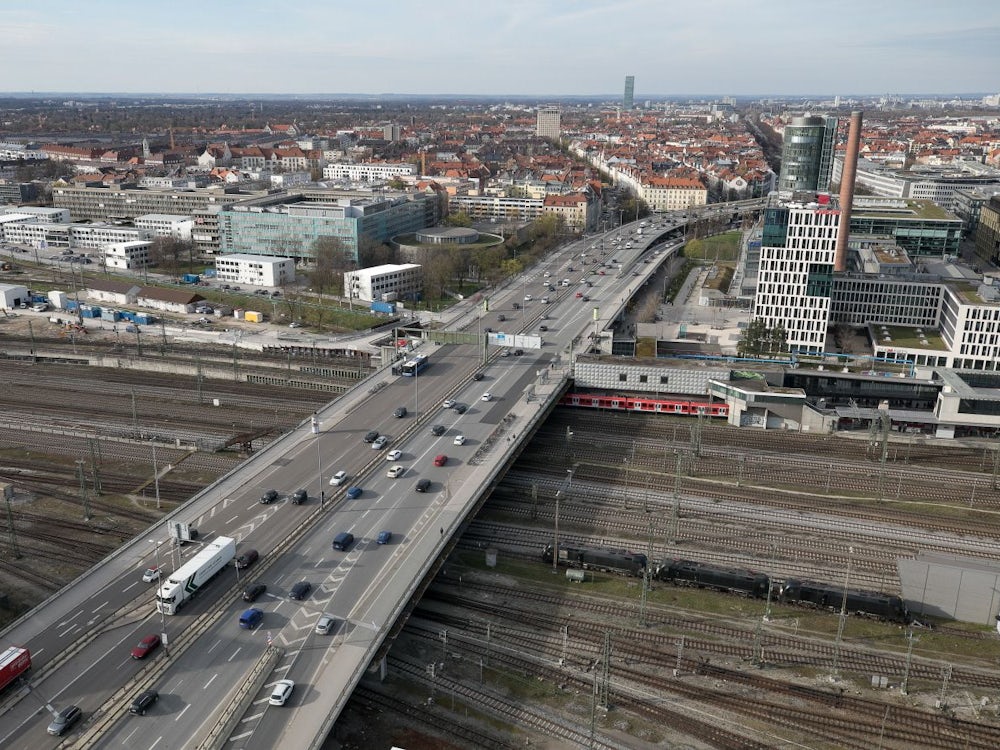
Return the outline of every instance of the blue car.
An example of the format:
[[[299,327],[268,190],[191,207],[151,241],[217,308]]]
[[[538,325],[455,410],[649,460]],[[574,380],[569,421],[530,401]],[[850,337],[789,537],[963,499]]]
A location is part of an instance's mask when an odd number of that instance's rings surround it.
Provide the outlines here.
[[[381,544],[380,545],[388,543],[391,539],[392,535],[391,531],[385,530],[380,531],[377,537],[377,544]]]
[[[361,495],[363,491],[361,487],[357,486],[353,486],[347,489],[346,494],[348,498],[353,499],[357,498]]]

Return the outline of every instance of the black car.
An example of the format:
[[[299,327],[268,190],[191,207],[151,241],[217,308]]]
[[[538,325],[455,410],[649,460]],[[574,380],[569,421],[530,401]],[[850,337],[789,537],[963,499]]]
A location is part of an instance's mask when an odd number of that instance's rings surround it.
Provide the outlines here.
[[[476,372],[472,377],[474,381],[479,381],[483,380],[484,376],[485,375],[481,372]]]
[[[248,549],[242,553],[236,558],[235,565],[237,569],[244,569],[248,567],[258,559],[259,555],[258,551],[254,549]]]
[[[82,711],[77,705],[71,705],[64,708],[57,713],[47,729],[48,734],[56,736],[61,736],[71,729],[82,717]]]
[[[292,587],[289,593],[289,598],[296,600],[302,600],[306,598],[310,592],[312,587],[310,582],[305,581],[300,581]]]
[[[431,429],[432,434],[435,436],[439,436],[443,435],[447,428],[443,425],[434,425]]]
[[[502,322],[505,322],[506,320],[506,316],[503,314],[499,314],[498,316],[498,320]]]
[[[463,414],[468,410],[468,406],[462,403],[460,403],[455,405],[454,410],[459,414]]]
[[[407,415],[407,411],[406,407],[399,406],[394,410],[393,415],[396,418],[402,418]]]
[[[363,440],[367,443],[371,443],[375,441],[379,436],[379,432],[376,430],[371,430],[365,434]]]
[[[540,331],[545,332],[549,330],[547,325],[540,325],[539,328]]]
[[[148,689],[139,694],[133,701],[129,708],[129,713],[140,715],[145,715],[147,711],[158,699],[158,692],[152,689]]]
[[[524,353],[523,349],[518,348],[513,351],[514,356],[520,356],[524,354]]]
[[[291,496],[291,504],[302,504],[306,502],[308,498],[307,490],[303,489],[297,489]]]
[[[247,586],[244,591],[242,597],[245,602],[253,602],[263,594],[266,590],[266,585],[261,583],[254,583]]]
[[[279,496],[277,491],[273,489],[269,489],[261,496],[260,501],[261,504],[269,504],[277,501]]]
[[[429,489],[431,484],[430,480],[426,479],[420,479],[417,483],[415,488],[417,492],[425,493]]]

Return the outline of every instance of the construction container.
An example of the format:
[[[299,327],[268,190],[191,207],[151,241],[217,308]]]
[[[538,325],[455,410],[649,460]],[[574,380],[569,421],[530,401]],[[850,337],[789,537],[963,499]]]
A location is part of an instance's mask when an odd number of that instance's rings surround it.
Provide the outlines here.
[[[244,314],[244,319],[249,322],[258,323],[262,323],[264,320],[264,314],[258,311],[246,311]]]

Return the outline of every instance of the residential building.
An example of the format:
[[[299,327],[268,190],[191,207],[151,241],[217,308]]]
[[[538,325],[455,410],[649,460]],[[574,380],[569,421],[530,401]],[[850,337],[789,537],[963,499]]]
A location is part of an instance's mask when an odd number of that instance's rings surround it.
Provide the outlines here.
[[[793,117],[784,129],[781,168],[778,180],[778,191],[783,192],[807,191],[822,192],[829,190],[837,135],[838,118],[815,116]]]
[[[543,138],[559,139],[561,132],[561,116],[559,107],[549,106],[551,107],[539,107],[536,114],[536,136]]]
[[[242,254],[232,254],[215,257],[216,277],[221,281],[257,286],[281,286],[295,281],[295,261],[291,258],[287,258]]]
[[[344,292],[351,298],[367,302],[380,301],[391,302],[399,300],[419,299],[422,291],[422,267],[417,264],[385,264],[344,273]]]
[[[474,221],[515,222],[526,223],[537,219],[543,212],[544,200],[537,198],[506,197],[497,195],[456,195],[449,198],[449,209],[450,213],[464,212]]]
[[[640,196],[653,212],[663,212],[686,209],[692,207],[706,205],[708,197],[708,189],[699,181],[692,178],[666,177],[651,177],[640,184]]]
[[[585,193],[573,193],[565,195],[551,195],[544,198],[542,210],[543,214],[553,214],[562,217],[566,227],[579,232],[583,232],[594,227],[599,213],[599,205],[596,200],[590,201]]]
[[[414,176],[418,173],[415,164],[404,162],[400,163],[382,162],[345,163],[339,162],[327,164],[323,169],[323,178],[327,180],[343,179],[362,182],[387,181],[395,177]]]

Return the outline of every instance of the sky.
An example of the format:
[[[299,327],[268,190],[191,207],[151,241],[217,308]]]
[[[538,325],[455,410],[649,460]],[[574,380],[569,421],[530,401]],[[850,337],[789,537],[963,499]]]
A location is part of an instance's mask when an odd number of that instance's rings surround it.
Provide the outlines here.
[[[169,0],[1,0],[0,5],[0,90],[11,92],[393,94],[516,96],[621,96],[625,75],[635,75],[635,99],[692,95],[831,95],[1000,93],[1000,0],[846,0],[810,3],[799,0],[339,0]]]

